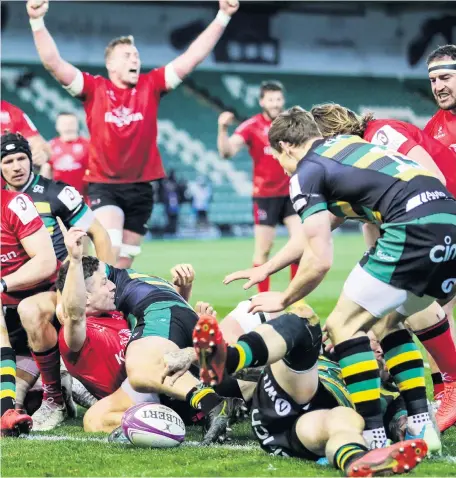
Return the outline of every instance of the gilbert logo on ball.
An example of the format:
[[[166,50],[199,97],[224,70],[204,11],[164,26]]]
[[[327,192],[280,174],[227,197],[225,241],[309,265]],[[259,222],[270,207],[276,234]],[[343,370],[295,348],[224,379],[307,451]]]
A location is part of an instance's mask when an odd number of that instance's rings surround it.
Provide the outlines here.
[[[122,427],[125,435],[127,436],[131,443],[139,447],[165,448],[178,446],[185,440],[185,426],[180,416],[170,408],[157,403],[144,403],[133,406],[124,413],[122,420]]]

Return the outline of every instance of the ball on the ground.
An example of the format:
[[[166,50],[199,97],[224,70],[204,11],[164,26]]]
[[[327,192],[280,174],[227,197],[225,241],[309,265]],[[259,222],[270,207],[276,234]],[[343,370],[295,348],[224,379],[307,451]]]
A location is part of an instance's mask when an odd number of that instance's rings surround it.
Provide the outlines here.
[[[185,425],[180,416],[169,407],[156,403],[144,403],[133,406],[124,413],[122,420],[122,426],[124,433],[133,445],[140,447],[165,448],[175,447],[181,444],[185,438]]]

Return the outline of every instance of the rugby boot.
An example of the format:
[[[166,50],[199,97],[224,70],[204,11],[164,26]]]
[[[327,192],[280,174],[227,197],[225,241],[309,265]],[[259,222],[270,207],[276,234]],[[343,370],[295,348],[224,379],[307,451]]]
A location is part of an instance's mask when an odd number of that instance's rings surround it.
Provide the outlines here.
[[[429,455],[441,455],[442,451],[442,446],[439,433],[435,427],[431,423],[423,426],[421,431],[419,435],[412,435],[407,429],[405,436],[405,441],[416,440],[422,440],[426,442],[427,447]]]
[[[47,400],[43,400],[41,405],[39,409],[33,414],[33,420],[34,426],[33,431],[48,431],[53,429],[60,425],[64,421],[67,416],[66,408],[65,405],[60,405],[54,402],[52,398],[48,398]]]
[[[235,422],[240,410],[244,404],[243,400],[239,398],[224,397],[222,401],[212,409],[210,411],[206,416],[206,424],[204,427],[205,434],[201,445],[209,445],[218,441],[224,441],[230,428],[230,424]]]
[[[32,418],[21,410],[9,409],[3,415],[0,419],[1,437],[17,437],[22,434],[28,434],[32,428],[33,424]]]
[[[73,377],[72,380],[72,397],[75,403],[80,406],[84,408],[88,409],[92,406],[98,401],[84,386],[81,382]]]
[[[193,342],[200,366],[200,380],[207,385],[214,386],[222,382],[224,373],[227,351],[227,346],[219,327],[217,321],[214,317],[207,315],[201,315],[195,327],[193,333]]]
[[[77,418],[77,408],[72,395],[72,377],[67,370],[61,370],[61,382],[62,392],[67,412],[69,418]]]
[[[441,400],[441,403],[437,411],[436,416],[436,420],[440,431],[442,432],[452,426],[456,423],[456,382],[450,382],[445,384],[444,394]]]
[[[399,474],[407,472],[415,468],[427,455],[427,446],[426,441],[418,439],[419,440],[411,440],[400,442],[388,447],[373,449],[351,463],[346,470],[346,476],[351,477],[364,477],[387,476],[394,474]]]
[[[120,426],[116,428],[109,434],[108,438],[108,442],[112,443],[125,444],[131,445],[130,441],[125,434],[123,430],[122,426]]]

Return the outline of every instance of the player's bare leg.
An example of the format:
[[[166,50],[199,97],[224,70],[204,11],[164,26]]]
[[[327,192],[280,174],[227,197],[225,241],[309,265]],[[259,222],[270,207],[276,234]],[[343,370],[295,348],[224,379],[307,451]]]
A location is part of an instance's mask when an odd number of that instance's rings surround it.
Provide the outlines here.
[[[16,409],[24,409],[25,398],[28,392],[35,384],[39,376],[39,371],[37,366],[32,357],[21,356],[17,356],[17,364],[16,387]]]
[[[96,403],[85,413],[83,423],[85,432],[101,432],[110,433],[116,428],[120,426],[122,417],[125,411],[134,405],[133,401],[123,389],[121,387],[112,394],[100,400]]]
[[[110,237],[115,257],[118,258],[122,244],[124,223],[125,217],[124,212],[118,206],[110,205],[106,205],[94,210],[95,216],[102,225],[107,231]]]
[[[144,236],[135,232],[128,230],[123,230],[123,235],[122,244],[117,262],[116,267],[123,269],[126,269],[131,267],[135,257],[139,255],[141,251],[141,244]]]
[[[22,433],[29,433],[32,427],[33,422],[31,417],[20,411],[15,409],[16,387],[16,357],[11,345],[3,312],[1,301],[0,302],[0,340],[1,386],[0,394],[1,402],[1,407],[0,430],[1,436],[17,436]]]
[[[180,350],[176,344],[165,338],[154,336],[152,337],[145,337],[130,343],[126,353],[126,365],[128,378],[133,389],[138,392],[165,394],[173,398],[188,402],[191,407],[201,410],[206,416],[208,423],[207,431],[203,443],[208,444],[217,440],[220,435],[224,434],[231,418],[241,404],[241,399],[226,399],[220,396],[210,387],[201,388],[200,383],[190,372],[186,372],[171,385],[171,379],[167,377],[161,381],[165,371],[164,355]]]
[[[254,249],[253,262],[255,267],[263,265],[268,261],[270,252],[273,246],[276,232],[274,227],[256,224],[254,227]],[[269,290],[270,279],[268,278],[258,284],[259,292],[264,292]]]
[[[66,416],[66,409],[61,386],[60,369],[60,355],[57,343],[57,332],[52,323],[56,308],[56,294],[52,292],[45,292],[25,299],[18,305],[18,312],[23,326],[27,333],[29,343],[33,357],[39,368],[43,384],[43,401],[41,407],[33,414],[35,431],[46,431],[54,428],[63,422]]]

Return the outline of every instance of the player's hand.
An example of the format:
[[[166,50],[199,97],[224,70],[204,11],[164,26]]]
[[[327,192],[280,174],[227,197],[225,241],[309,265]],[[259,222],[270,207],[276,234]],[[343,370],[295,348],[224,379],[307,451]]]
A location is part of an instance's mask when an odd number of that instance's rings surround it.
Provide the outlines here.
[[[232,124],[233,123],[235,118],[233,113],[227,111],[220,114],[218,120],[218,125],[221,127],[226,127]]]
[[[284,304],[285,294],[282,292],[265,292],[257,295],[252,298],[248,312],[250,313],[263,312],[277,312],[282,311],[286,308]]]
[[[200,302],[197,302],[194,308],[195,312],[199,315],[209,315],[214,317],[215,318],[217,317],[217,313],[212,306],[208,303],[199,301]]]
[[[68,230],[67,229],[60,217],[57,216],[56,218],[60,228],[64,237],[64,242],[67,249],[68,255],[69,258],[75,261],[81,261],[83,256],[83,245],[82,238],[87,235],[85,231],[81,228],[73,227]]]
[[[224,11],[226,13],[231,16],[235,14],[239,8],[239,1],[237,0],[220,0],[219,2],[220,10]]]
[[[192,347],[188,347],[190,348],[181,349],[177,351],[168,353],[164,355],[164,361],[165,367],[161,379],[162,384],[167,376],[170,380],[170,385],[173,385],[178,378],[188,371],[191,366],[197,359],[196,353]]]
[[[266,267],[260,266],[235,272],[230,274],[226,276],[223,282],[226,285],[234,281],[242,279],[248,279],[248,281],[243,285],[244,291],[259,283],[265,280],[269,275],[267,271]]]
[[[45,16],[48,10],[49,6],[49,0],[28,0],[26,7],[28,15],[32,19],[37,19]]]
[[[40,148],[32,148],[32,161],[34,165],[38,166],[42,166],[48,162],[49,158],[48,154],[47,153],[44,149]]]
[[[331,341],[327,330],[326,323],[322,328],[323,335],[322,336],[322,341],[324,348],[325,352],[330,353],[334,353],[334,346]]]
[[[191,285],[195,279],[195,272],[191,264],[178,264],[171,269],[172,283],[179,287],[187,287]]]

